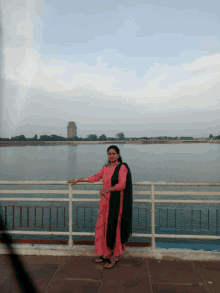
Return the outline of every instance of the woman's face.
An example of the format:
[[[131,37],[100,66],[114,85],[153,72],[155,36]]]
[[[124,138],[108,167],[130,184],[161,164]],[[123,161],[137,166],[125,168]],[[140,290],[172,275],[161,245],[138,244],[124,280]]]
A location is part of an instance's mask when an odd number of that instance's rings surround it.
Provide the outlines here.
[[[116,162],[118,160],[119,156],[119,154],[117,154],[117,153],[114,149],[110,149],[108,152],[108,158],[110,162]]]

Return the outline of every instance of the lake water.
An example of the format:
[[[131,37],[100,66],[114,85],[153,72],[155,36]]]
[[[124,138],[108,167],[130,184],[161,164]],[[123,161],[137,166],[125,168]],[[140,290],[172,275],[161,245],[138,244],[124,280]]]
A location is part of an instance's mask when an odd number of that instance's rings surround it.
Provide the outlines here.
[[[152,144],[148,145],[120,144],[119,147],[123,161],[127,163],[131,169],[133,182],[140,182],[144,181],[153,182],[163,181],[172,182],[220,182],[220,144]],[[98,172],[107,161],[107,149],[109,145],[77,145],[75,146],[33,146],[0,148],[0,181],[65,181],[72,179],[90,176]],[[220,225],[219,204],[155,204],[156,218],[156,234],[191,234],[220,235]],[[57,212],[56,207],[65,207],[66,211],[59,209],[58,213],[59,225],[62,226],[64,216],[66,224],[65,228],[52,228],[51,231],[68,231],[68,203],[48,203],[2,202],[2,212],[4,217],[4,206],[16,205],[15,211],[16,223],[19,223],[20,218],[19,214],[21,206],[30,206],[30,218],[34,216],[34,207],[37,206],[37,222],[41,226],[42,210],[39,206],[44,206],[44,222],[49,221],[52,226],[56,226]],[[73,231],[84,232],[94,232],[98,211],[99,203],[79,203],[73,204]],[[206,240],[162,239],[156,238],[156,247],[184,247],[210,249],[219,249],[220,240]],[[133,203],[133,233],[150,233],[151,207],[149,203],[143,204]],[[24,189],[35,190],[68,190],[68,185],[48,186],[38,186],[0,185],[1,190],[7,189],[12,190]],[[170,190],[185,191],[220,191],[220,187],[182,186],[177,187],[169,186],[155,187],[155,191]],[[156,195],[155,199],[201,199],[220,200],[220,196],[162,196]],[[32,197],[37,198],[48,197],[67,198],[67,195],[29,194],[17,194],[2,194],[1,197],[20,197],[25,198]],[[72,187],[76,190],[84,189],[89,190],[100,190],[102,186],[86,185]],[[12,223],[12,208],[8,208],[7,216],[10,231]],[[39,239],[68,239],[68,237],[42,236],[35,236]],[[100,195],[79,195],[75,198],[100,198]],[[150,241],[150,238],[142,238],[131,237],[128,241]],[[150,195],[133,195],[133,199],[149,199]],[[150,190],[150,187],[133,186],[133,191],[144,190]],[[93,240],[95,237],[73,237],[73,239],[80,239]],[[33,228],[21,228],[17,227],[16,230],[33,230]],[[25,208],[23,212],[23,226],[26,220]],[[48,228],[35,228],[35,230],[48,231]],[[49,215],[49,206],[52,206],[51,219]],[[23,236],[13,235],[13,238],[20,238]],[[24,238],[34,238],[25,234]]]

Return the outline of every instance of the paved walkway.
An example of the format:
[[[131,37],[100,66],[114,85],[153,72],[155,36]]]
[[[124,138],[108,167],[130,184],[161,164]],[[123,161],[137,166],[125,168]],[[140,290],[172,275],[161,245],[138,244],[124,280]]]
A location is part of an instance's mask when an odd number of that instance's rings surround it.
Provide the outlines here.
[[[220,293],[220,261],[196,261],[176,260],[171,257],[165,257],[160,260],[152,258],[122,257],[123,255],[119,258],[119,262],[111,269],[105,269],[102,264],[96,264],[94,256],[33,256],[21,255],[20,257],[32,278],[39,289],[39,292],[79,293],[125,293],[129,292],[136,293],[184,293]],[[17,285],[6,255],[0,255],[0,292],[20,292]]]

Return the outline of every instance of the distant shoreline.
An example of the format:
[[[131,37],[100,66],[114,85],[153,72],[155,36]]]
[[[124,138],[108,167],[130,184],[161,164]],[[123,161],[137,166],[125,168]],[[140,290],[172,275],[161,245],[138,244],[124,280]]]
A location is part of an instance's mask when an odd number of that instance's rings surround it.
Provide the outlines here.
[[[156,139],[152,140],[146,140],[126,141],[0,141],[0,147],[15,146],[36,146],[40,145],[42,146],[61,145],[79,145],[106,144],[173,144],[188,143],[186,144],[193,143],[220,143],[220,140],[186,140],[159,140]]]

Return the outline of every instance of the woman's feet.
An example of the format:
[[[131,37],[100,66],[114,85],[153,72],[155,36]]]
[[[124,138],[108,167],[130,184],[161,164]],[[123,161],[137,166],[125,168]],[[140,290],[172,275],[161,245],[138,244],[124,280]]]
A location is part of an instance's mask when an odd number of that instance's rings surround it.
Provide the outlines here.
[[[109,262],[105,264],[104,267],[108,269],[113,267],[118,261],[118,257],[112,256],[111,257],[108,261]]]
[[[96,264],[97,263],[101,263],[109,260],[109,258],[106,258],[106,257],[102,255],[103,256],[98,257],[100,258],[95,259]]]

